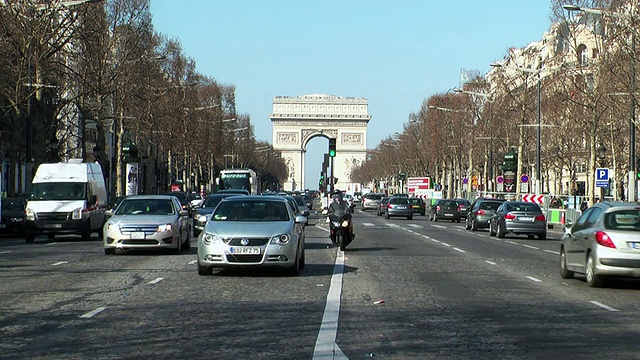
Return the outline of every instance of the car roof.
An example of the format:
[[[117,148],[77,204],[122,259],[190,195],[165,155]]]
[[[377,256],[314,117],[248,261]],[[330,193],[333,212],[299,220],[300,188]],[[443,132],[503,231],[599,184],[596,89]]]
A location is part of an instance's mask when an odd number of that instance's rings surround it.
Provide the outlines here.
[[[166,199],[168,200],[175,196],[168,194],[165,195],[130,195],[126,196],[123,200],[136,199],[143,199],[141,200],[150,199]]]

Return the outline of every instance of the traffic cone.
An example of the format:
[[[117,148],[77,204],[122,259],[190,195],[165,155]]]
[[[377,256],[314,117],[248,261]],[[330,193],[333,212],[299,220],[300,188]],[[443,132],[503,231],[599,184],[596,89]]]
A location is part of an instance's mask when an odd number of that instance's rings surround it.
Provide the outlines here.
[[[565,218],[566,212],[562,212],[561,214],[561,218],[560,221],[562,225],[565,225]]]

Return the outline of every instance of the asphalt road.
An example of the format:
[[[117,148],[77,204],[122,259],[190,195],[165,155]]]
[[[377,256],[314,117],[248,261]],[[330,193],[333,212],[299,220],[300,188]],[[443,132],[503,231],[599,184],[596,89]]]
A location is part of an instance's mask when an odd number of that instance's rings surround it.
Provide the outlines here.
[[[547,240],[530,240],[524,237],[493,238],[485,231],[466,231],[462,223],[431,222],[419,214],[411,221],[399,218],[387,219],[358,210],[354,216],[356,239],[343,254],[330,243],[324,221],[307,227],[306,267],[299,277],[291,277],[275,271],[238,269],[211,276],[197,276],[194,248],[179,255],[138,252],[106,257],[97,237],[87,243],[75,237],[39,238],[32,244],[6,237],[0,239],[0,359],[107,359],[126,358],[181,359],[322,359],[327,358],[448,359],[640,359],[640,303],[640,280],[620,280],[603,289],[588,288],[583,279],[564,280],[559,277],[559,233],[551,233]]]

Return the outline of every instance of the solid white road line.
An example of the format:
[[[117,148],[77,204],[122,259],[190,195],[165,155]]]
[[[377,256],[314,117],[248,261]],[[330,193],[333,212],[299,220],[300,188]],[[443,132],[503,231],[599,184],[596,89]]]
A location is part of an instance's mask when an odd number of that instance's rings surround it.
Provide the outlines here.
[[[148,284],[156,284],[165,279],[163,277],[159,277],[147,283]]]
[[[446,229],[446,228],[445,226],[437,225],[430,225],[433,227],[442,229]]]
[[[560,255],[560,252],[555,251],[551,250],[543,250],[543,251],[554,254],[559,255]]]
[[[344,266],[344,252],[338,250],[337,254],[330,286],[326,299],[326,303],[321,325],[315,345],[312,359],[316,360],[333,359],[348,359],[339,347],[336,341],[340,308],[340,304]]]
[[[4,254],[11,253],[11,251],[4,251],[0,252],[0,254]]]
[[[601,303],[597,301],[590,301],[590,303],[591,303],[602,308],[612,312],[618,312],[619,310]]]
[[[530,276],[526,276],[526,278],[532,281],[537,282],[541,282],[543,281],[536,278]]]
[[[79,317],[81,318],[90,318],[105,310],[107,308],[105,307],[100,307],[90,312],[84,314]]]
[[[68,263],[68,261],[58,261],[60,262],[53,263],[52,266],[56,266]]]
[[[463,253],[467,252],[463,250],[455,247],[453,247],[453,249],[459,252]]]

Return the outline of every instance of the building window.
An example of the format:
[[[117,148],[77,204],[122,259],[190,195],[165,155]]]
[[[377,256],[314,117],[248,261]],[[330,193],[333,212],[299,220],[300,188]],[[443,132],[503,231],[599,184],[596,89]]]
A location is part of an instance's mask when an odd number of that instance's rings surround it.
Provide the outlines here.
[[[588,51],[586,45],[582,44],[578,46],[578,59],[580,66],[584,66],[588,64]]]

